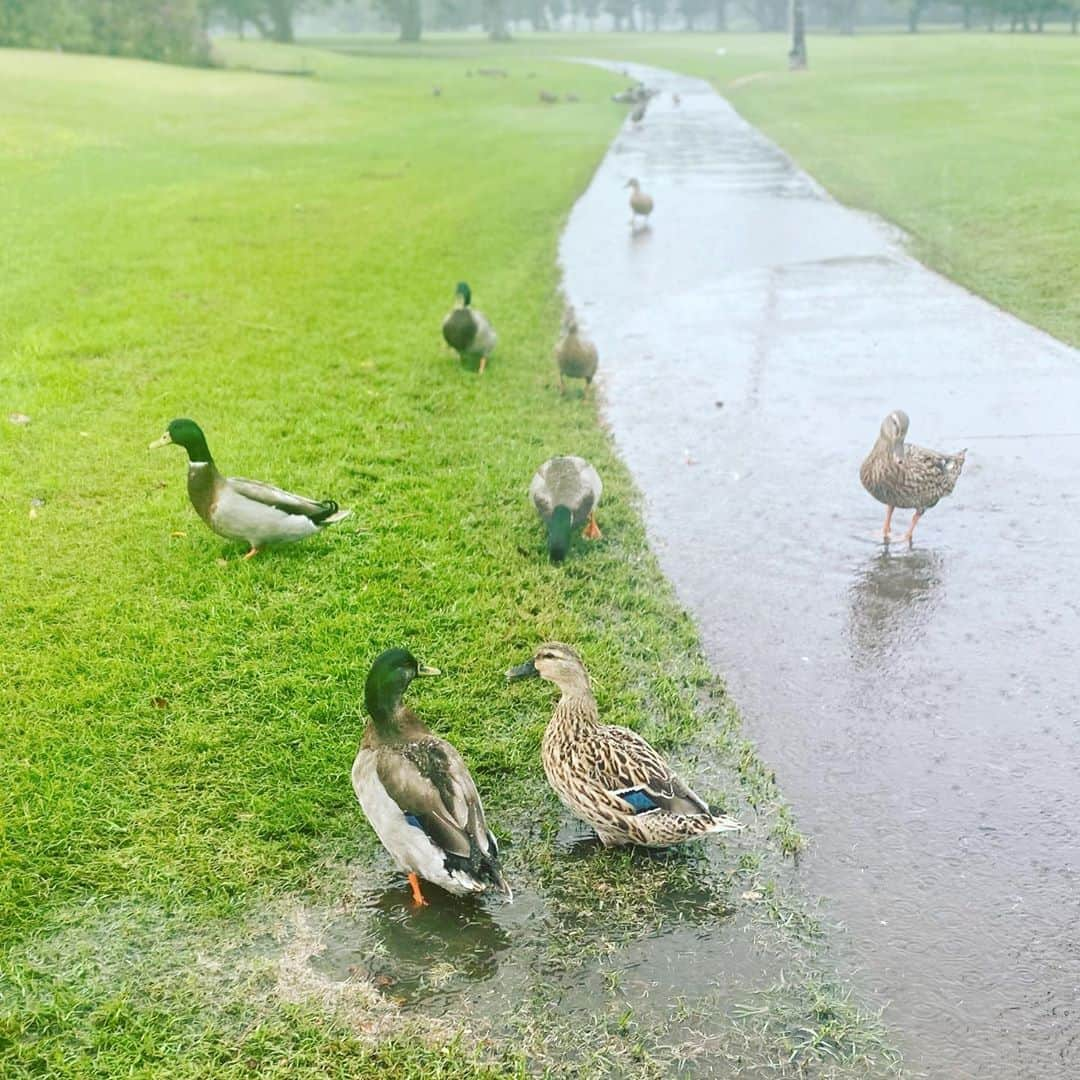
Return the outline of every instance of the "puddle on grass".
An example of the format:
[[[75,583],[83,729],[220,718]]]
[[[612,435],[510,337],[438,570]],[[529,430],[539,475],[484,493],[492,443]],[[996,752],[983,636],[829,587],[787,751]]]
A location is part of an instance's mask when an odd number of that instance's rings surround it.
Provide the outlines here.
[[[834,203],[702,82],[629,65],[631,76],[663,89],[639,130],[627,124],[571,216],[560,247],[566,293],[599,350],[605,418],[645,500],[646,523],[661,564],[703,632],[705,644],[812,845],[799,865],[802,883],[848,931],[839,943],[856,984],[887,1007],[884,1018],[913,1078],[1007,1080],[1075,1076],[1080,1036],[1080,520],[1076,514],[1080,453],[1080,354],[991,307],[907,258],[892,229]],[[861,489],[857,472],[885,413],[905,407],[914,443],[970,452],[955,494],[925,515],[911,550],[872,541],[884,510]],[[634,175],[657,202],[647,235],[630,233],[624,183]]]
[[[775,935],[738,896],[746,879],[731,870],[738,862],[733,851],[607,852],[568,824],[549,862],[539,870],[540,888],[522,888],[511,903],[454,897],[429,887],[427,907],[415,909],[400,874],[385,874],[385,887],[359,892],[347,911],[334,916],[322,927],[320,952],[308,961],[319,977],[342,982],[354,977],[377,987],[408,1016],[455,1019],[533,1053],[541,1049],[527,1031],[544,1024],[543,1064],[566,1062],[591,1049],[609,1064],[632,1052],[636,1040],[655,1047],[676,1076],[717,1076],[717,1053],[732,1040],[732,1010],[777,983],[785,962],[772,945]],[[640,875],[642,893],[619,894],[633,875]],[[612,860],[611,885],[597,871],[596,860]],[[580,1042],[581,1032],[595,1032],[596,1046]]]

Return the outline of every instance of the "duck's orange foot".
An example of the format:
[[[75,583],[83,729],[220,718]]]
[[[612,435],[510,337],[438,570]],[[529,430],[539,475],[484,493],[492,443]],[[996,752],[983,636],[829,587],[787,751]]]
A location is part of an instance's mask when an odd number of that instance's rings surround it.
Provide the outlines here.
[[[597,540],[601,539],[603,535],[596,522],[594,513],[590,513],[588,522],[582,534],[583,538],[587,540]]]
[[[248,560],[252,558],[259,553],[260,549],[253,545],[247,553],[243,557],[244,560]]]
[[[412,891],[413,904],[417,907],[428,906],[428,902],[423,895],[421,890],[419,878],[415,872],[408,874],[408,881]]]

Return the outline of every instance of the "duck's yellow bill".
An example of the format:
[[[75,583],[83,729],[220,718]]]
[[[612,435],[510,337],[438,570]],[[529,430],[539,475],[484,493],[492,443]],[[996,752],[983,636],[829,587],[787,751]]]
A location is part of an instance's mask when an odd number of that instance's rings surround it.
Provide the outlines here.
[[[437,676],[441,675],[440,669],[422,663],[419,663],[417,672],[419,676]]]
[[[149,445],[148,449],[152,450],[158,448],[171,444],[173,440],[169,432],[167,430],[160,438],[154,441]]]

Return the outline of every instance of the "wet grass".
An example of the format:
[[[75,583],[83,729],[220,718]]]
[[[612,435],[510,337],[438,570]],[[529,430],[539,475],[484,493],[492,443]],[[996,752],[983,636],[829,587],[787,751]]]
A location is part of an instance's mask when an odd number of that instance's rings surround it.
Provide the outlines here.
[[[794,75],[786,70],[787,39],[776,34],[522,35],[519,48],[532,55],[578,55],[644,62],[706,78],[749,120],[760,127],[842,202],[883,215],[909,233],[916,257],[997,304],[1074,345],[1080,345],[1080,189],[1076,179],[1075,133],[1080,126],[1080,101],[1074,91],[1080,72],[1075,38],[1067,34],[893,33],[810,37],[810,70]],[[462,40],[432,38],[425,55],[452,55],[464,46]],[[352,48],[387,51],[388,42],[357,39]]]
[[[624,855],[561,863],[553,845],[563,815],[543,780],[536,751],[552,700],[538,686],[507,693],[501,673],[546,637],[573,641],[588,659],[604,714],[674,751],[694,738],[704,795],[755,822],[747,841],[754,874],[770,881],[777,854],[801,843],[769,772],[739,733],[737,715],[702,661],[693,624],[679,611],[647,547],[632,486],[588,403],[558,397],[550,353],[560,314],[554,258],[558,228],[620,119],[606,101],[614,80],[590,69],[505,56],[513,79],[468,78],[460,57],[400,62],[232,46],[233,58],[252,67],[315,67],[316,78],[286,79],[45,54],[0,52],[3,246],[11,272],[0,277],[0,517],[8,547],[0,635],[0,710],[6,781],[0,796],[0,1065],[5,1076],[501,1076],[580,1055],[593,1032],[570,1025],[519,1045],[437,1018],[407,1020],[364,979],[326,980],[310,964],[322,945],[301,914],[337,911],[384,860],[355,803],[347,776],[361,729],[361,683],[375,653],[402,643],[446,673],[412,692],[414,707],[461,748],[477,778],[516,885],[535,879],[559,900],[565,927],[585,916],[614,949],[683,916],[663,899],[692,886],[699,916],[725,918],[738,898],[745,855],[704,873],[694,852],[636,868]],[[202,527],[185,499],[182,454],[144,448],[178,414],[199,419],[223,468],[338,500],[356,516],[328,534],[249,562]],[[605,478],[604,541],[551,568],[525,492],[536,464],[568,448],[592,458]],[[457,280],[467,279],[502,339],[483,380],[441,350],[438,324]],[[609,1060],[667,1061],[656,1037],[617,1018],[598,1010]],[[578,93],[582,104],[551,109],[536,102],[541,83]],[[538,976],[538,1011],[526,1001],[521,1030],[552,1015]],[[803,957],[797,935],[784,936],[786,955]]]

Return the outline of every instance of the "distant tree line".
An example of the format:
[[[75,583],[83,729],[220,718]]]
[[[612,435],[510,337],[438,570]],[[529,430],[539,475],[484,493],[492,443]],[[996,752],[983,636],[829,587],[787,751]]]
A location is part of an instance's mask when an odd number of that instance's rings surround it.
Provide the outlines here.
[[[487,29],[494,36],[505,34],[507,27],[541,32],[570,29],[577,30],[655,31],[659,30],[708,31],[744,30],[781,31],[788,30],[792,0],[361,0],[356,9],[373,11],[398,29],[403,40],[418,40],[424,27],[439,30]],[[961,25],[966,29],[1003,29],[1038,33],[1050,21],[1067,22],[1075,34],[1080,16],[1080,0],[814,0],[805,0],[807,25],[840,33],[855,33],[860,26],[873,27],[901,24],[914,34],[924,22]]]
[[[209,43],[204,31],[204,12],[199,0],[20,0],[0,0],[0,45],[100,53],[117,56],[139,57],[175,63],[207,63],[210,55]]]
[[[667,29],[698,30],[754,29],[781,32],[788,27],[791,0],[0,0],[0,46],[61,49],[190,64],[210,63],[211,53],[208,31],[211,26],[228,28],[242,35],[249,26],[264,37],[281,42],[293,41],[296,16],[328,8],[360,14],[365,8],[383,23],[397,27],[403,40],[419,40],[424,26],[440,29],[482,28],[495,40],[509,38],[509,29],[525,25],[538,32],[559,29],[608,29],[638,31]],[[1051,21],[1067,20],[1075,34],[1080,20],[1080,0],[805,0],[807,25],[852,34],[860,26],[904,22],[910,32],[917,32],[924,21],[961,23],[965,28],[1039,32]]]
[[[0,0],[0,46],[57,49],[142,58],[185,64],[210,63],[211,51],[207,29],[217,19],[240,29],[249,24],[265,37],[286,43],[293,40],[293,19],[299,11],[317,9],[329,0]]]

